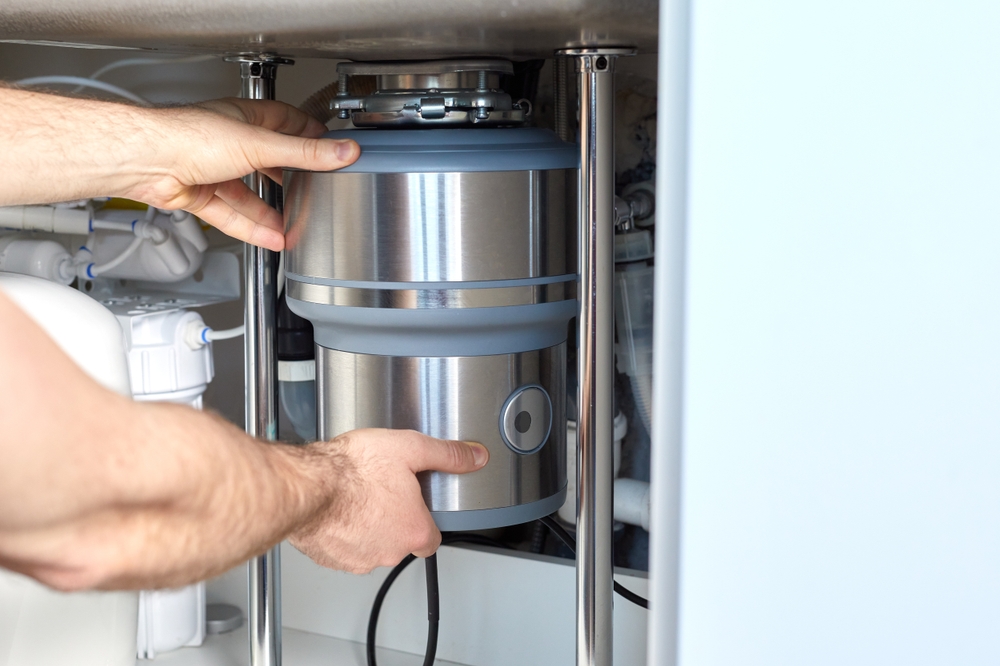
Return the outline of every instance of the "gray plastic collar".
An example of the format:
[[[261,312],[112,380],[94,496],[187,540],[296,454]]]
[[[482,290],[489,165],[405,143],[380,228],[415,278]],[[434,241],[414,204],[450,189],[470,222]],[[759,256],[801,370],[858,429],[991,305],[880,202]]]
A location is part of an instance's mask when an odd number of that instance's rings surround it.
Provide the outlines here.
[[[361,155],[355,163],[339,171],[350,173],[407,173],[480,172],[573,169],[579,168],[579,151],[576,145],[561,141],[552,131],[536,128],[478,128],[448,129],[370,129],[338,130],[327,132],[323,137],[355,140],[361,146]]]
[[[459,511],[439,511],[430,513],[440,531],[465,531],[496,528],[526,523],[554,513],[564,504],[568,489],[564,486],[559,492],[549,497],[526,504],[500,508]]]
[[[578,280],[579,276],[575,273],[551,276],[497,280],[432,281],[409,282],[397,281],[355,280],[344,280],[304,275],[288,271],[285,279],[311,284],[342,287],[370,289],[453,289],[457,288],[466,289],[487,289],[517,286],[553,284]]]
[[[576,299],[534,305],[456,309],[410,310],[320,305],[288,297],[287,302],[290,310],[313,323],[315,343],[327,348],[349,352],[388,356],[481,356],[514,353],[550,347],[565,342],[568,334],[568,322],[578,312]]]

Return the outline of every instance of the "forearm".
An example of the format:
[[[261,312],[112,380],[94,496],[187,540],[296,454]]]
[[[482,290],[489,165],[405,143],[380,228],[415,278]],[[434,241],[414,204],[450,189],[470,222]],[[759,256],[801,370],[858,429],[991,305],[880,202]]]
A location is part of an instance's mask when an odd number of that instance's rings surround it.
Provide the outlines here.
[[[215,575],[271,547],[322,510],[334,495],[331,485],[340,475],[323,473],[336,466],[335,460],[313,458],[308,450],[257,441],[220,418],[173,405],[137,405],[136,424],[129,429],[129,446],[132,433],[147,437],[134,471],[116,470],[114,475],[140,483],[123,485],[120,500],[124,506],[111,501],[89,524],[89,533],[79,542],[92,546],[87,563],[100,573],[99,587],[175,586]],[[143,488],[147,479],[157,479],[150,487]],[[116,547],[103,546],[118,539]]]
[[[20,522],[0,532],[0,562],[61,588],[130,588],[176,586],[215,575],[275,544],[324,509],[333,493],[330,485],[339,475],[321,473],[331,468],[331,460],[310,460],[310,450],[257,442],[220,418],[180,406],[131,403],[109,405],[107,418],[116,420],[110,431],[82,435],[69,444],[78,451],[52,451],[65,465],[75,457],[73,470],[53,470],[46,485],[60,490],[43,509],[24,507]],[[5,507],[9,522],[16,508]]]
[[[6,175],[0,190],[0,205],[38,204],[105,196],[126,196],[136,191],[142,182],[152,176],[164,176],[170,165],[165,151],[169,139],[156,117],[157,111],[124,104],[58,96],[4,87],[0,87],[0,167]],[[154,141],[158,133],[161,142]]]
[[[28,317],[0,294],[0,421],[0,445],[0,566],[18,570],[60,588],[170,586],[205,578],[268,548],[327,508],[338,495],[331,483],[344,478],[346,462],[334,453],[259,442],[216,416],[176,405],[135,402],[104,389],[87,377]]]
[[[429,470],[466,474],[483,468],[489,457],[485,446],[433,439],[412,431],[359,430],[328,441],[300,447],[259,442],[218,417],[177,405],[137,403],[99,386],[68,358],[38,326],[0,292],[0,526],[0,567],[20,571],[60,589],[170,587],[206,578],[263,551],[286,537],[321,565],[358,573],[398,563],[407,552],[427,557],[436,549],[441,537],[423,501],[417,473]]]
[[[324,171],[340,168],[355,161],[360,152],[354,141],[319,138],[326,128],[316,120],[283,103],[260,100],[217,100],[183,107],[153,108],[36,93],[0,86],[0,166],[6,174],[0,185],[0,205],[38,204],[106,196],[124,197],[169,210],[185,209],[235,238],[277,251],[283,249],[283,220],[239,179],[254,171],[261,171],[280,182],[282,167]]]
[[[361,573],[398,563],[405,554],[431,555],[441,537],[423,500],[417,473],[432,470],[455,474],[476,472],[489,461],[484,446],[435,439],[410,431],[367,430],[303,447],[264,444],[215,417],[177,406],[138,404],[97,387],[38,327],[0,293],[0,564],[64,589],[174,586],[204,578],[266,549],[286,536],[321,565]],[[283,219],[239,179],[256,170],[279,180],[281,167],[327,172],[351,164],[360,154],[354,141],[321,138],[325,126],[292,107],[274,101],[220,100],[187,107],[154,109],[39,94],[0,86],[0,205],[42,203],[121,195],[162,209],[186,209],[235,238],[277,251],[284,247]]]
[[[145,464],[167,467],[173,473],[161,477],[154,491],[159,501],[146,500],[129,515],[134,524],[134,538],[118,560],[113,559],[112,575],[101,584],[105,587],[140,587],[154,581],[158,586],[173,585],[200,580],[226,570],[271,547],[325,511],[341,497],[335,484],[349,474],[349,462],[341,456],[316,452],[312,447],[262,442],[252,438],[222,418],[180,406],[142,404],[137,431],[151,434]],[[142,496],[140,487],[130,489],[125,496]],[[145,567],[135,566],[136,560],[147,562]]]

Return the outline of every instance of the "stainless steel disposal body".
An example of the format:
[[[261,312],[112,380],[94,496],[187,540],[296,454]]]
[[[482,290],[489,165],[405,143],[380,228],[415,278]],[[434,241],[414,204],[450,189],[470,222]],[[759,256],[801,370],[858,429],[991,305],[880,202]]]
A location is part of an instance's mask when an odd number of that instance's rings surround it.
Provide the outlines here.
[[[335,172],[285,172],[286,288],[289,308],[313,323],[316,344],[318,433],[324,439],[364,427],[409,428],[442,438],[477,441],[488,447],[492,458],[485,469],[466,475],[427,473],[420,478],[425,499],[442,530],[482,529],[525,522],[554,512],[565,499],[565,382],[568,321],[576,314],[576,194],[578,150],[544,129],[373,129],[330,132],[327,137],[356,139],[362,148],[356,164]]]

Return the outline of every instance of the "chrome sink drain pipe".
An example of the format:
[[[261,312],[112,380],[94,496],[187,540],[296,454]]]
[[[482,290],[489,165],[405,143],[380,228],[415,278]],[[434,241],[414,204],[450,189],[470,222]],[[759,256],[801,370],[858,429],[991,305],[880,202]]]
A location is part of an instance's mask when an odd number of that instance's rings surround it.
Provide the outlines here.
[[[276,274],[277,254],[246,243],[244,250],[245,341],[245,429],[250,436],[266,440],[277,440],[278,419],[276,323],[277,301]],[[268,552],[248,562],[249,588],[248,618],[251,666],[281,666],[280,546],[276,546]],[[275,74],[278,64],[292,64],[292,61],[269,55],[233,57],[241,66],[241,97],[248,99],[275,99]],[[270,206],[275,207],[278,202],[277,185],[263,174],[257,172],[244,177],[246,184]]]
[[[617,57],[635,54],[634,48],[584,48],[559,51],[559,55],[575,58],[578,73],[580,150],[581,154],[579,198],[579,265],[577,466],[578,474],[576,666],[611,666],[613,651],[613,564],[612,541],[613,517],[613,477],[614,305],[613,285],[614,267],[614,65]]]

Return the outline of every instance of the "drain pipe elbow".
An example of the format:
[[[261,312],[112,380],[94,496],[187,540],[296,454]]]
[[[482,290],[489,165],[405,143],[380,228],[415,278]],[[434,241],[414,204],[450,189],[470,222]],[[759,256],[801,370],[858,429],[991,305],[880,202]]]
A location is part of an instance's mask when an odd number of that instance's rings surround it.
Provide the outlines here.
[[[625,478],[617,478],[614,483],[614,519],[620,522],[641,527],[648,531],[650,523],[650,486],[648,482]]]

